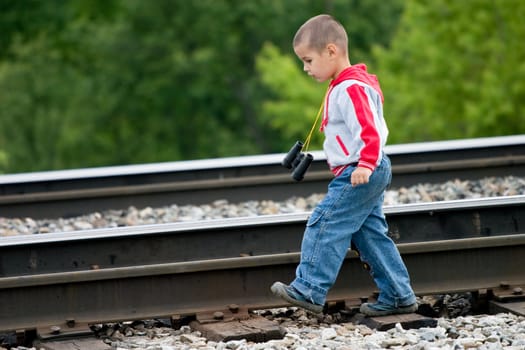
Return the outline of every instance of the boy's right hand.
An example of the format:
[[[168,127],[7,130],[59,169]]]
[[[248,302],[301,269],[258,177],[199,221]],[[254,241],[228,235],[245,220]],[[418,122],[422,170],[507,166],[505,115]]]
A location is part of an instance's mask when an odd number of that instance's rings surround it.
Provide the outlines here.
[[[356,186],[368,183],[369,182],[369,178],[372,173],[373,172],[369,169],[364,167],[357,167],[352,173],[350,180],[352,186]]]

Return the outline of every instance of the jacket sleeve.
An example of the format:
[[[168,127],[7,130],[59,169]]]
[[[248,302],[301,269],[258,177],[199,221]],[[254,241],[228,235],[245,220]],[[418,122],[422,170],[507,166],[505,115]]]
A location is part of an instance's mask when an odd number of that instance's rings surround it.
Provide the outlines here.
[[[358,136],[364,146],[360,149],[359,156],[358,166],[367,168],[374,171],[379,158],[381,154],[381,138],[375,124],[376,115],[376,109],[372,99],[368,94],[364,86],[357,84],[351,84],[346,90],[349,97],[353,104],[356,120],[359,125],[359,134]]]

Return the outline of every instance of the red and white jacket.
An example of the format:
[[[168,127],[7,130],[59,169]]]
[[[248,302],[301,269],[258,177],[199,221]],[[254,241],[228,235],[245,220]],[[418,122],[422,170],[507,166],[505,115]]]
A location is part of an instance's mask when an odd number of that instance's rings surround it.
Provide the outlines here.
[[[388,130],[383,115],[383,96],[376,76],[368,73],[365,64],[356,64],[344,70],[330,83],[324,106],[323,118],[320,130],[325,133],[324,151],[331,170],[337,176],[350,164],[355,163],[359,166],[368,168],[373,171],[381,161],[383,150],[388,134]]]

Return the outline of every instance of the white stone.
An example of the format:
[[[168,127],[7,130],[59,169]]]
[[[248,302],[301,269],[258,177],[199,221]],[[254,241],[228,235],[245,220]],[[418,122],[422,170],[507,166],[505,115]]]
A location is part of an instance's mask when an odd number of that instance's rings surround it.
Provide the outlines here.
[[[331,328],[326,328],[321,331],[321,339],[326,340],[335,339],[333,338],[337,337],[337,333],[335,329]]]

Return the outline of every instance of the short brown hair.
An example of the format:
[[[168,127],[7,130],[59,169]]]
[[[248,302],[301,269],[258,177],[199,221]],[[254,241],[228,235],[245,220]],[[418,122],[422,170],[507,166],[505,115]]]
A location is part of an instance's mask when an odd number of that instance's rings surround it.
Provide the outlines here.
[[[326,14],[322,14],[311,18],[302,25],[298,30],[293,40],[293,46],[295,47],[305,42],[310,47],[320,52],[322,50],[329,44],[332,43],[336,45],[347,52],[348,46],[348,39],[347,34],[343,26],[331,16]]]

